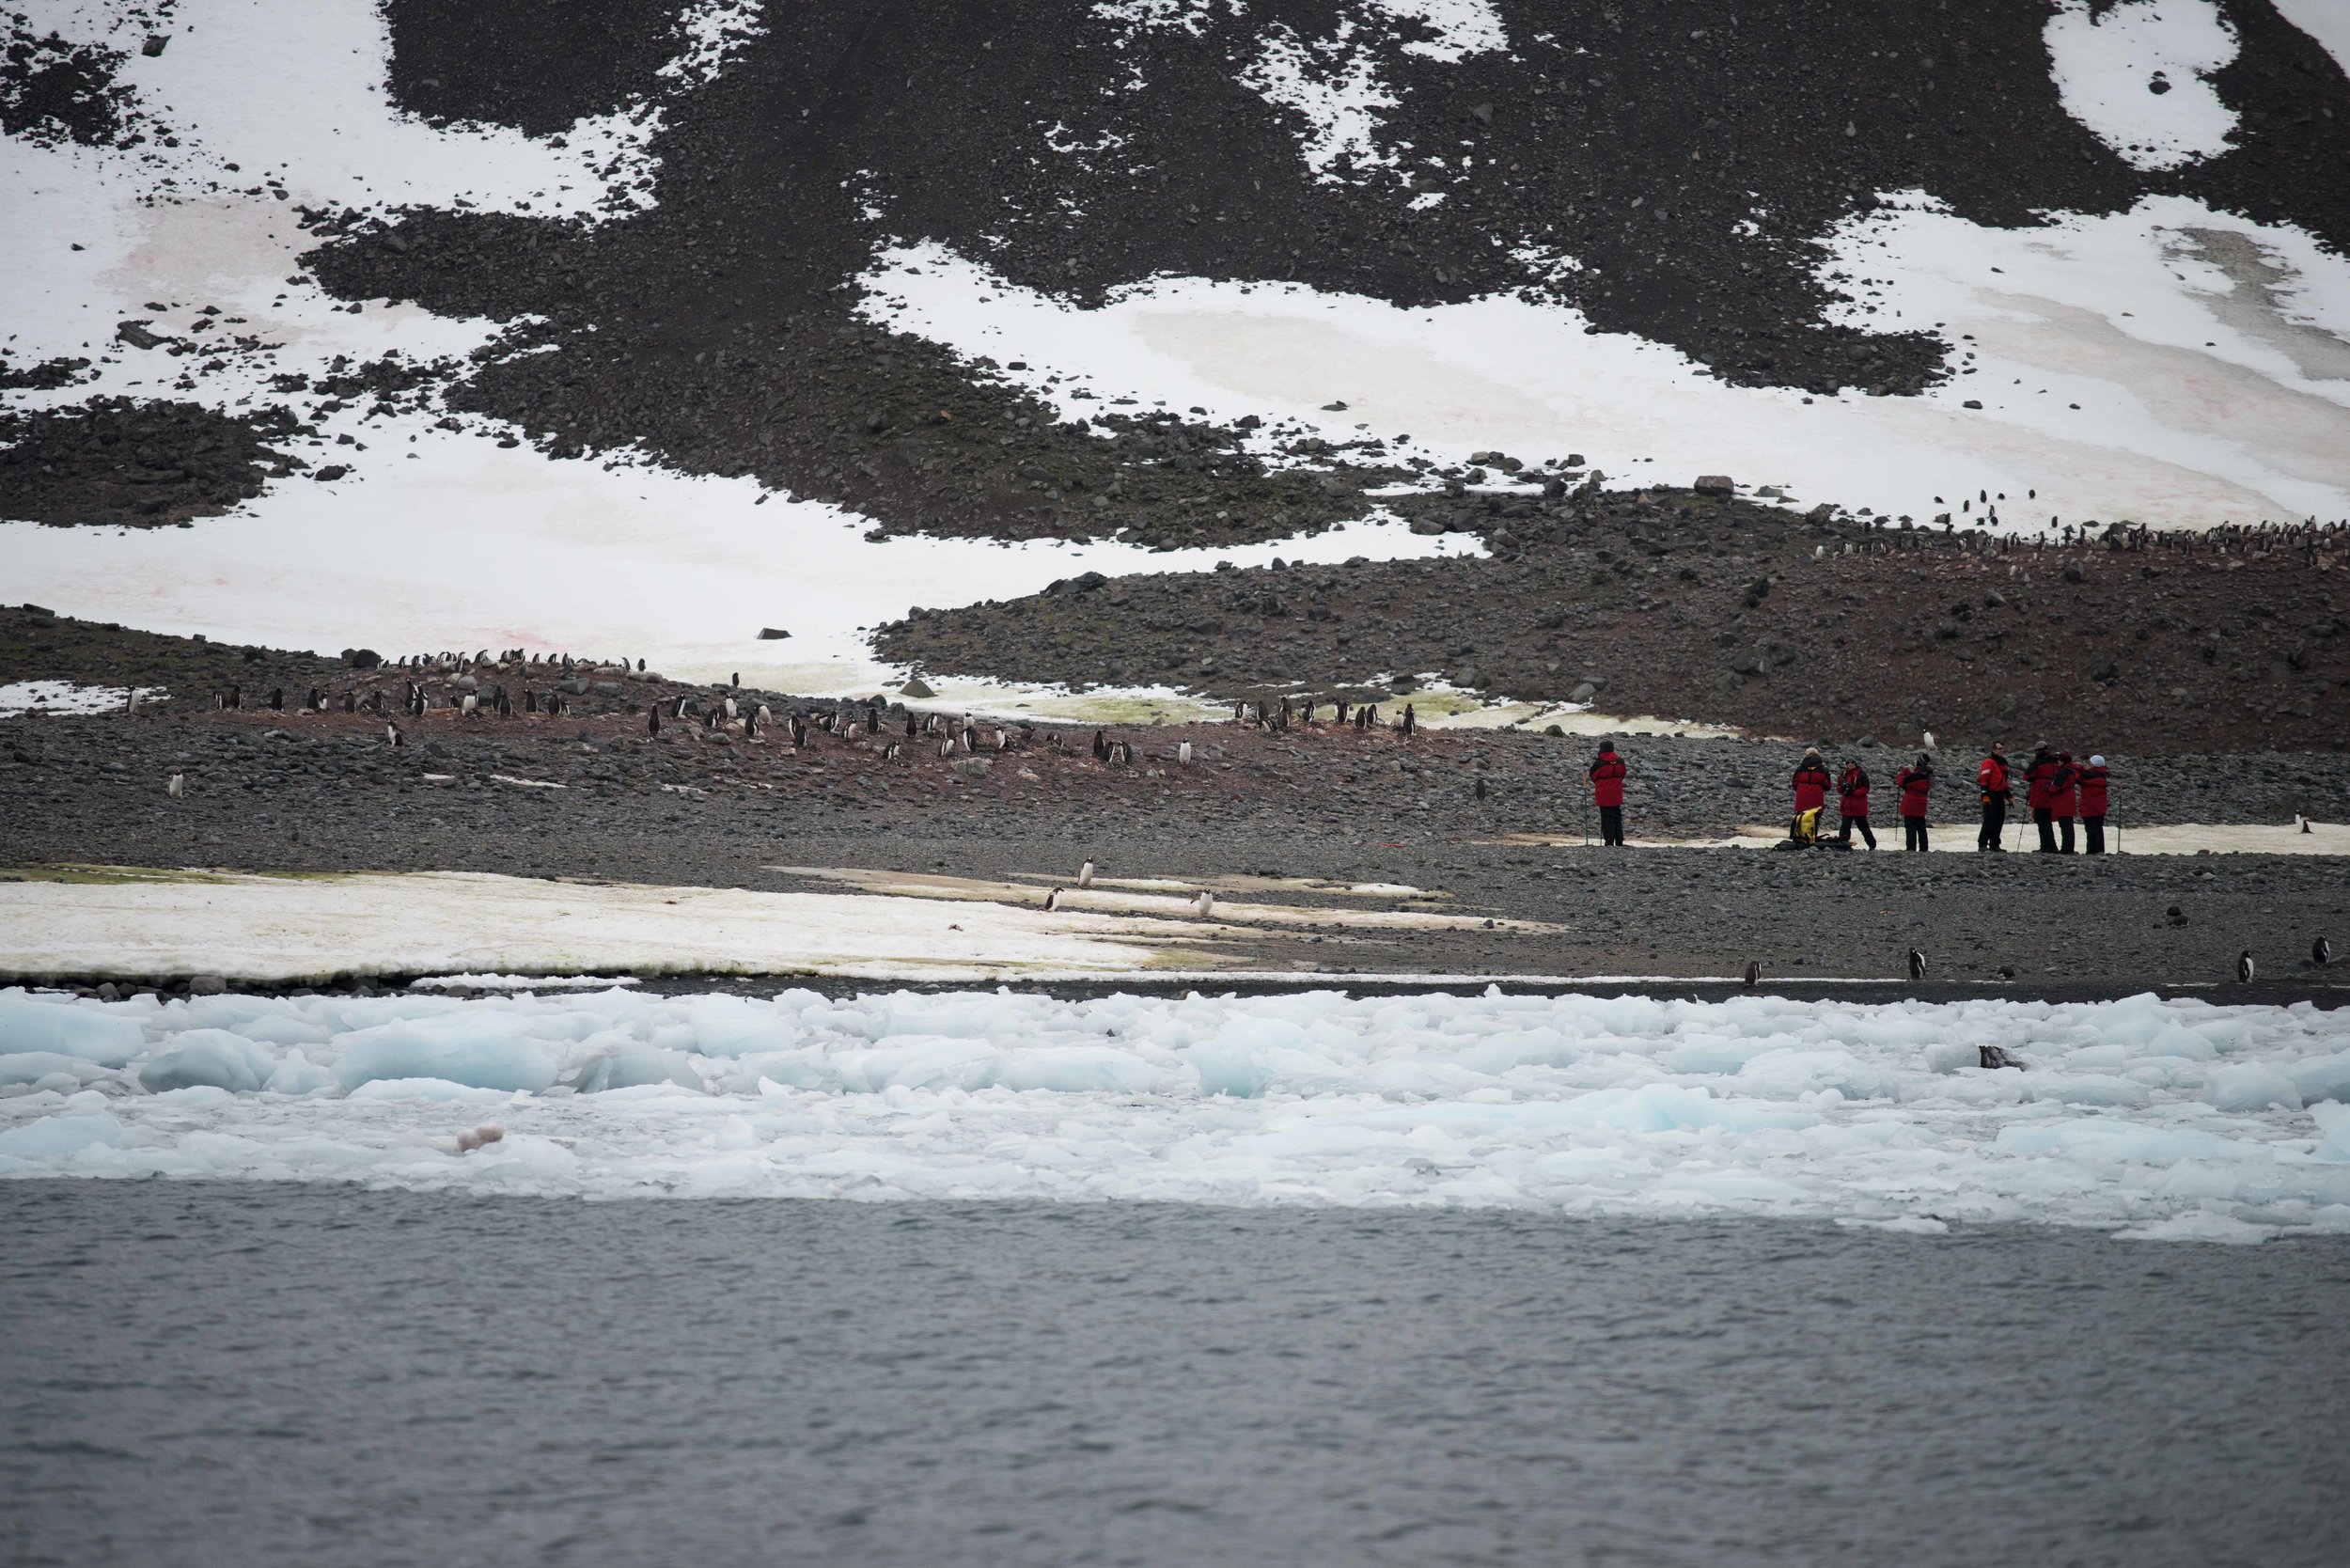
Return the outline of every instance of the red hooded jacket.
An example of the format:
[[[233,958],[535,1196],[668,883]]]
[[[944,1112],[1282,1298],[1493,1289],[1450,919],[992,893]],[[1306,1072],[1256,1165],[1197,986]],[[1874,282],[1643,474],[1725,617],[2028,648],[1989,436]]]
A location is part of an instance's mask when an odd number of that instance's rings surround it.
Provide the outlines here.
[[[1841,802],[1841,814],[1846,817],[1865,817],[1869,814],[1870,778],[1865,770],[1856,761],[1848,766],[1841,776],[1838,785]]]
[[[1932,772],[1904,768],[1897,775],[1897,783],[1901,791],[1900,814],[1906,818],[1924,818],[1928,813],[1928,795],[1934,781]]]
[[[2093,764],[2080,769],[2078,784],[2080,814],[2085,818],[2107,816],[2108,808],[2108,770]]]
[[[2028,809],[2036,810],[2050,806],[2050,786],[2058,765],[2054,755],[2043,752],[2036,754],[2026,774]]]
[[[1978,771],[1978,789],[1985,801],[2007,796],[2010,792],[2010,774],[2008,761],[2002,754],[1986,755]]]
[[[1794,808],[1797,813],[1823,807],[1831,779],[1824,763],[1808,761],[1796,768],[1793,776]]]
[[[1603,752],[1588,773],[1592,782],[1594,804],[1600,807],[1622,807],[1624,798],[1623,782],[1627,771],[1624,763],[1617,754],[1609,750]]]
[[[2080,771],[2071,760],[2070,753],[2060,755],[2049,784],[2047,803],[2055,818],[2063,819],[2075,817],[2077,812],[2076,782]]]

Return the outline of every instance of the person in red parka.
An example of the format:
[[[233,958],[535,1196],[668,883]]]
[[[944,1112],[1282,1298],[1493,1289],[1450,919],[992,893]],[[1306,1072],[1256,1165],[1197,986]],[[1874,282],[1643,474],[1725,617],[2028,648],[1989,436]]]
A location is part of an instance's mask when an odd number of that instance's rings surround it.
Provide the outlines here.
[[[2059,752],[2055,770],[2050,779],[2048,794],[2049,810],[2057,827],[2060,830],[2060,855],[2076,854],[2075,819],[2078,810],[2076,788],[2079,771],[2069,752]]]
[[[1621,847],[1623,843],[1622,812],[1626,767],[1610,742],[1603,742],[1596,760],[1589,771],[1593,792],[1593,802],[1599,808],[1604,844]]]
[[[2027,805],[2038,830],[2038,848],[2041,853],[2055,853],[2057,849],[2050,799],[2050,785],[2058,765],[2056,755],[2044,741],[2037,747],[2025,775],[2027,786]]]
[[[1817,747],[1808,747],[1793,777],[1794,821],[1791,823],[1791,839],[1800,838],[1800,820],[1805,812],[1822,809],[1832,779]]]
[[[2100,855],[2105,853],[2105,823],[2108,808],[2109,774],[2103,755],[2093,755],[2080,771],[2077,784],[2086,854]]]
[[[1911,766],[1902,769],[1897,776],[1897,785],[1901,792],[1900,811],[1904,826],[1906,851],[1925,852],[1929,849],[1927,814],[1929,795],[1934,779],[1931,759],[1921,752]]]
[[[1841,804],[1841,840],[1848,849],[1856,827],[1872,851],[1878,847],[1869,821],[1870,777],[1857,758],[1848,756],[1838,782]]]
[[[1978,786],[1982,807],[1982,817],[1977,850],[1983,852],[2004,852],[2002,838],[2011,792],[2009,764],[2001,743],[1995,740],[1978,770]]]

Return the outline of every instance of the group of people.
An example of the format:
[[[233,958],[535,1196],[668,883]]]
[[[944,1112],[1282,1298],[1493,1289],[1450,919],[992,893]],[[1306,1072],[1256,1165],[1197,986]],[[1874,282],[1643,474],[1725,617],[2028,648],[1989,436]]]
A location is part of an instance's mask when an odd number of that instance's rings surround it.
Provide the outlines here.
[[[2085,765],[2076,763],[2071,752],[2054,751],[2044,742],[2038,745],[2025,774],[2027,805],[2036,827],[2040,853],[2076,854],[2076,820],[2080,823],[2086,854],[2106,854],[2105,826],[2109,813],[2111,782],[2105,757],[2093,754]],[[1982,810],[1978,850],[1998,852],[2013,794],[2013,776],[2003,745],[1996,741],[1978,769],[1977,781]]]
[[[2087,854],[2103,855],[2111,785],[2105,758],[2092,755],[2085,765],[2042,743],[2023,776],[2041,853],[2076,854],[2076,823],[2079,822]],[[1871,851],[1878,847],[1871,823],[1872,777],[1856,755],[1846,755],[1840,774],[1832,775],[1819,748],[1808,746],[1793,776],[1794,812],[1789,834],[1792,842],[1811,846],[1830,839],[1848,850],[1856,832]],[[2000,853],[2014,783],[2004,745],[1995,741],[1975,772],[1982,814],[1977,848],[1982,852]],[[1894,776],[1906,851],[1929,851],[1929,801],[1936,779],[1931,750],[1921,751]],[[1622,846],[1626,765],[1611,742],[1604,742],[1588,774],[1599,813],[1603,844]],[[1820,829],[1830,789],[1837,793],[1841,827],[1833,836]]]

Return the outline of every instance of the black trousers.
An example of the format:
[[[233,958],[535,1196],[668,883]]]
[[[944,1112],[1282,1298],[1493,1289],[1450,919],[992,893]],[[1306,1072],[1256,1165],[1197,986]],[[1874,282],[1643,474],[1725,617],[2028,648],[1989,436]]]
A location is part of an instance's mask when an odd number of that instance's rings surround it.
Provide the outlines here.
[[[2057,846],[2053,829],[2053,813],[2051,808],[2043,807],[2033,808],[2032,815],[2038,830],[2038,848],[2041,853],[2056,853]]]
[[[2082,822],[2086,841],[2086,854],[2100,855],[2106,853],[2104,830],[2105,818],[2102,814],[2083,817]]]
[[[1905,850],[1922,852],[1929,851],[1927,818],[1904,816]]]
[[[1623,845],[1622,820],[1622,808],[1618,806],[1601,806],[1599,810],[1604,845]]]
[[[1877,847],[1869,818],[1865,815],[1842,815],[1841,839],[1848,846],[1856,829],[1871,850]]]
[[[1982,808],[1982,824],[1979,835],[1979,850],[1996,850],[2001,847],[2008,803],[2004,797],[1995,797],[1984,802]]]
[[[2056,819],[2060,829],[2061,841],[2060,853],[2066,855],[2076,854],[2076,837],[2075,819],[2070,816]]]

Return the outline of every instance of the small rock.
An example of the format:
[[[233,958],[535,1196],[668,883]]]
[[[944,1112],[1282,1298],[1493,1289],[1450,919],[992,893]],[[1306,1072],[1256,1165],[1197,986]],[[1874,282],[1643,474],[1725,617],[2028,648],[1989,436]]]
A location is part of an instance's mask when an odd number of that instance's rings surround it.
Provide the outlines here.
[[[1698,493],[1707,494],[1729,495],[1734,494],[1735,486],[1731,477],[1720,475],[1700,475],[1696,480],[1695,488]]]
[[[1577,684],[1570,694],[1569,700],[1575,703],[1588,703],[1597,696],[1598,688],[1588,680]]]
[[[770,627],[765,627],[760,629],[758,635],[760,640],[782,640],[790,638],[791,635],[788,630]]]
[[[910,698],[924,699],[932,698],[937,694],[917,676],[908,680],[900,689],[901,696]]]
[[[227,986],[225,978],[217,975],[199,975],[192,978],[188,984],[189,994],[193,996],[219,996],[226,993]]]

